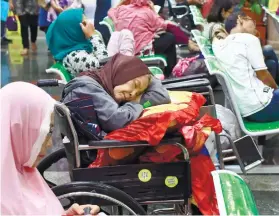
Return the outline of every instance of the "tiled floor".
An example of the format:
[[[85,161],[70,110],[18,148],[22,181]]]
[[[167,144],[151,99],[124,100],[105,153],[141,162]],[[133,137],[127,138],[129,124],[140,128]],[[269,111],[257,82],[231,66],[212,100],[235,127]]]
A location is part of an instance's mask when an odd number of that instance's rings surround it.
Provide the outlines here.
[[[27,57],[22,58],[19,54],[20,48],[20,44],[11,45],[10,48],[1,48],[1,86],[5,85],[10,82],[17,81],[26,81],[34,83],[39,79],[48,78],[53,78],[53,76],[45,73],[45,69],[49,67],[52,63],[52,59],[48,53],[47,50],[43,35],[40,35],[38,41],[38,54],[31,54]],[[253,192],[261,214],[275,215],[279,215],[279,208],[278,204],[279,200],[279,175],[249,175],[245,177]],[[272,139],[264,149],[264,156],[268,157],[269,164],[279,164],[279,137]],[[57,173],[58,172],[53,172],[49,172],[50,178],[52,178],[59,183],[65,182],[66,178],[59,176],[62,172]],[[61,88],[46,88],[45,90],[56,98],[60,98]],[[222,103],[222,92],[216,92],[216,101]]]

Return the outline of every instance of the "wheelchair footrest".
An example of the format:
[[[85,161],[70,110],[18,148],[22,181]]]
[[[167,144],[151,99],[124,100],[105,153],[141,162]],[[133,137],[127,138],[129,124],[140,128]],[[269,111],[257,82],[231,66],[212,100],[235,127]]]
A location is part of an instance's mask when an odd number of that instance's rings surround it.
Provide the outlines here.
[[[169,163],[160,163],[125,165],[96,168],[78,168],[73,170],[73,181],[92,181],[101,182],[115,187],[125,192],[141,203],[151,201],[162,201],[173,200],[182,201],[186,200],[190,197],[191,193],[190,162],[186,161],[181,162]]]

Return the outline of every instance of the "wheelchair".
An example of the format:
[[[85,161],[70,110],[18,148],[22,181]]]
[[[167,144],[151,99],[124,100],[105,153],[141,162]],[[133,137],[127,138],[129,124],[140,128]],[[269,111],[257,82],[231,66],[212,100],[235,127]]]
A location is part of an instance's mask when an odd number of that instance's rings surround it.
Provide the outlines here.
[[[179,162],[119,165],[110,167],[90,168],[84,167],[81,155],[85,151],[93,151],[104,148],[139,147],[150,146],[145,142],[123,142],[107,140],[83,142],[79,140],[72,121],[68,108],[62,104],[55,105],[55,124],[58,124],[62,135],[66,136],[69,140],[64,145],[64,147],[52,153],[42,160],[37,168],[60,201],[65,209],[75,202],[80,204],[93,203],[101,206],[101,209],[107,212],[112,211],[112,214],[146,214],[146,210],[141,206],[166,203],[174,207],[153,210],[150,214],[184,214],[191,213],[191,182],[189,154],[183,143],[183,138],[180,136],[166,136],[159,145],[164,145],[172,143],[181,148],[184,160]],[[213,106],[214,100],[209,81],[203,78],[195,79],[179,82],[176,80],[168,80],[164,81],[165,87],[169,90],[183,90],[199,92],[203,94],[208,99],[208,103],[202,108],[201,115],[208,112]],[[45,171],[53,164],[65,157],[67,158],[70,177],[72,182],[62,185],[57,186],[53,183],[44,177]],[[167,178],[172,178],[174,177],[178,180],[178,184],[174,187],[168,187],[165,182]],[[152,175],[149,181],[145,182],[140,179],[140,172],[144,176]]]

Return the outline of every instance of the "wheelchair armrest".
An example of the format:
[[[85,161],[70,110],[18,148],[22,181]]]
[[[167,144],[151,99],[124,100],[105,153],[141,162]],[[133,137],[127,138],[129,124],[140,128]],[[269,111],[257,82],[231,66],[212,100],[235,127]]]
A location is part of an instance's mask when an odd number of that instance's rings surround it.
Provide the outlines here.
[[[51,153],[42,159],[38,165],[37,166],[38,171],[43,175],[44,171],[51,167],[51,166],[63,158],[66,158],[66,153],[65,148],[61,148]]]
[[[208,78],[209,77],[208,74],[203,73],[201,74],[195,74],[182,77],[174,78],[169,78],[162,81],[162,84],[168,84],[173,83],[186,81],[198,79]]]
[[[208,79],[197,79],[193,80],[179,82],[166,84],[164,84],[164,87],[168,90],[174,91],[178,91],[180,90],[194,92],[201,93],[208,92],[209,90],[209,86],[211,89],[210,83]]]
[[[91,141],[87,144],[91,147],[100,148],[109,148],[128,147],[134,147],[147,146],[151,146],[150,144],[144,141],[131,142],[125,141],[107,140],[101,140],[99,141]],[[178,143],[183,143],[182,137],[174,137],[170,138],[165,138],[158,144],[161,145],[171,144]],[[81,146],[83,145],[81,144],[80,144]]]

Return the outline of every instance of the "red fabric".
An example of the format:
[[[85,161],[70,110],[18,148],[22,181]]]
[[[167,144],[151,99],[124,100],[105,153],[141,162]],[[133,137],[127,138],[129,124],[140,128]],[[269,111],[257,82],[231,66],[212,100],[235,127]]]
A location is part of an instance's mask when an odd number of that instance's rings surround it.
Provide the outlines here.
[[[209,14],[214,3],[214,0],[207,0],[203,5],[201,9],[201,12],[204,18],[208,18],[207,17]]]
[[[189,104],[188,108],[177,111],[168,111],[143,117],[133,122],[129,125],[122,129],[117,130],[109,134],[105,138],[107,139],[125,141],[146,141],[153,145],[157,145],[161,140],[165,134],[171,121],[176,120],[180,129],[180,131],[184,137],[187,149],[191,152],[198,153],[203,146],[209,134],[204,132],[202,128],[209,127],[218,134],[222,131],[222,127],[220,121],[208,115],[204,115],[200,120],[196,121],[194,120],[198,117],[200,108],[205,102],[204,97],[199,94],[193,93],[192,99]],[[201,212],[206,215],[217,215],[219,214],[215,192],[211,173],[215,168],[209,156],[199,155],[191,158],[191,171],[193,196]],[[146,150],[139,158],[141,162],[158,162],[156,163],[178,161],[181,154],[181,149],[175,146],[171,145],[163,146],[158,146]],[[120,164],[120,161],[117,161],[111,158],[108,150],[99,150],[97,158],[89,167],[96,167]]]
[[[199,94],[193,93],[192,100],[188,104],[187,108],[176,111],[167,111],[160,113],[151,115],[137,119],[127,126],[121,129],[119,129],[108,134],[105,138],[110,140],[129,141],[146,141],[152,145],[157,145],[161,140],[165,134],[171,122],[175,120],[178,125],[183,125],[187,124],[196,118],[199,114],[199,110],[202,105],[206,102],[205,98]]]
[[[200,108],[206,101],[204,97],[200,94],[192,93],[191,101],[188,103],[188,107],[177,111],[167,111],[160,113],[151,115],[137,119],[127,126],[121,129],[119,129],[108,134],[104,139],[123,141],[146,141],[152,145],[157,145],[161,140],[164,136],[171,122],[176,121],[177,123],[177,127],[181,127],[181,125],[189,124],[190,122],[198,117]],[[89,166],[91,168],[105,166],[114,165],[120,162],[115,160],[109,156],[109,150],[105,149],[99,149],[96,160]]]
[[[167,31],[172,33],[175,37],[176,43],[179,44],[188,44],[189,38],[181,29],[180,27],[176,25],[168,24],[167,27]]]
[[[185,140],[185,143],[187,148],[190,153],[196,153],[200,151],[203,146],[209,135],[210,134],[203,133],[202,128],[206,127],[210,127],[213,131],[217,133],[217,134],[222,132],[222,126],[219,120],[212,117],[207,114],[206,114],[198,121],[193,125],[191,126],[183,126],[180,130]]]
[[[191,157],[191,174],[192,186],[193,196],[197,204],[199,209],[203,214],[204,215],[219,215],[219,213],[217,201],[214,186],[213,179],[211,175],[211,172],[215,170],[214,164],[212,162],[210,158],[210,157],[203,155],[199,155],[195,157]]]

